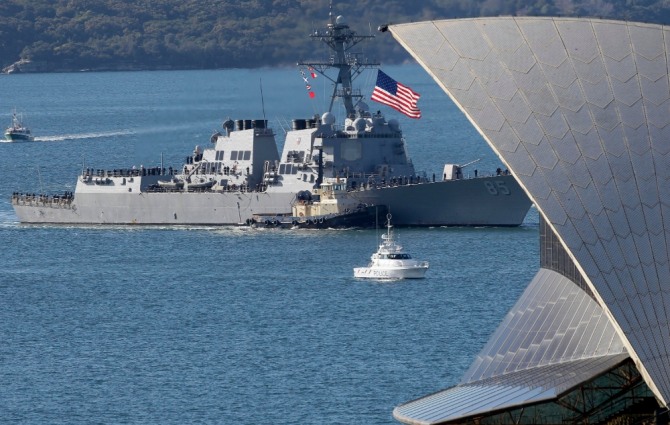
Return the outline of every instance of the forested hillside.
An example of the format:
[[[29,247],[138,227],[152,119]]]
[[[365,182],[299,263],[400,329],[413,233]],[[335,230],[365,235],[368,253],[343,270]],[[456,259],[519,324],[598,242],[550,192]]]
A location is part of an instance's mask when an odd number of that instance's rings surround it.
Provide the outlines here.
[[[312,29],[324,26],[328,20],[328,0],[5,0],[0,0],[0,69],[21,59],[33,61],[33,70],[48,71],[91,69],[175,69],[273,66],[294,63],[299,59],[314,57],[322,51],[308,35]],[[376,33],[379,24],[462,17],[506,15],[537,15],[592,16],[670,24],[670,9],[664,0],[438,0],[334,0],[334,14],[344,16],[353,29],[361,33],[375,32],[378,38],[365,49],[368,56],[386,63],[401,61],[407,58],[399,45],[392,40],[390,35]]]

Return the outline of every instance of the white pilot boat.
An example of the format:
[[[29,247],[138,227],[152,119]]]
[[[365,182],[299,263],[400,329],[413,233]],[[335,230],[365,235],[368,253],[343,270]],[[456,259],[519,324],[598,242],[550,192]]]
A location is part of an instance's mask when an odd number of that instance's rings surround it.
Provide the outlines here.
[[[377,251],[371,257],[371,261],[367,267],[360,267],[354,268],[354,277],[359,278],[386,279],[411,279],[424,278],[429,265],[427,261],[421,261],[413,259],[409,254],[403,251],[403,247],[395,241],[391,223],[391,214],[387,214],[387,232],[381,236],[381,243]]]

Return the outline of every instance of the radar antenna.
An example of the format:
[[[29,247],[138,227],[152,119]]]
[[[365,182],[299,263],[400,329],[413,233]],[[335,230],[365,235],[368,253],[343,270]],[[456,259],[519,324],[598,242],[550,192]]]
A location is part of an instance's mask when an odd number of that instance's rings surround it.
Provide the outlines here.
[[[362,57],[362,53],[356,53],[349,51],[360,42],[374,38],[374,35],[359,35],[346,24],[342,16],[333,17],[332,0],[329,3],[329,23],[326,29],[314,30],[310,37],[324,42],[331,49],[331,55],[329,61],[315,62],[300,61],[297,65],[309,67],[333,82],[334,87],[328,111],[332,112],[334,102],[336,98],[342,98],[348,118],[356,115],[354,99],[358,101],[363,97],[359,89],[354,90],[351,83],[366,69],[379,68],[379,62],[369,62]],[[336,78],[332,78],[325,73],[329,68],[335,68],[339,70]]]

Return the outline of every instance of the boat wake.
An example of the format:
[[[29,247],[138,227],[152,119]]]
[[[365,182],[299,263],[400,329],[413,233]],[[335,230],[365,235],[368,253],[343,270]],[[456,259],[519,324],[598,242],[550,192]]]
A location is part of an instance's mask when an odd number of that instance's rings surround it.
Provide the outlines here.
[[[72,140],[89,139],[93,139],[109,137],[122,136],[131,134],[134,132],[127,130],[121,131],[99,132],[90,133],[69,134],[49,136],[35,137],[35,142],[54,142]]]

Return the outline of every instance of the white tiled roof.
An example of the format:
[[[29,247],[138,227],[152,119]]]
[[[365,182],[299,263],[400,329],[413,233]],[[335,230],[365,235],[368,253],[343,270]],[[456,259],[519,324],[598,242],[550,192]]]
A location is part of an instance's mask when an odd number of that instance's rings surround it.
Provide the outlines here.
[[[592,19],[558,18],[501,17],[425,22],[389,26],[394,37],[414,56],[463,111],[520,182],[583,273],[650,388],[666,405],[670,398],[670,259],[667,251],[670,237],[670,89],[668,64],[670,60],[670,26]]]

